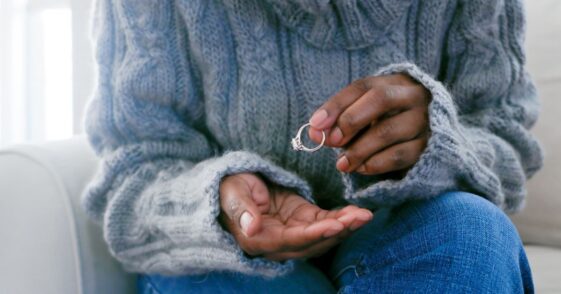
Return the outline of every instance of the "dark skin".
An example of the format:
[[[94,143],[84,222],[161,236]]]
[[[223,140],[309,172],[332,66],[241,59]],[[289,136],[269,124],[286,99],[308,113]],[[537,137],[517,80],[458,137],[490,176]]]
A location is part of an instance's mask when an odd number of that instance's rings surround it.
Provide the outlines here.
[[[325,210],[311,203],[293,191],[268,183],[255,174],[249,173],[243,173],[230,176],[224,178],[220,186],[220,199],[222,211],[219,218],[223,226],[233,235],[244,252],[251,256],[262,256],[268,259],[277,261],[290,259],[314,257],[324,253],[351,233],[371,220],[373,215],[369,210],[350,205],[340,209]]]
[[[312,126],[309,131],[310,138],[319,144],[324,130],[327,136],[326,146],[344,148],[336,164],[336,168],[343,172],[355,172],[367,175],[376,175],[394,172],[404,174],[415,164],[426,147],[430,134],[428,115],[428,108],[431,98],[429,91],[405,74],[398,74],[389,76],[369,77],[354,82],[333,96],[316,111],[310,121]],[[242,249],[250,256],[259,256],[276,261],[314,257],[324,253],[371,220],[373,216],[369,210],[350,205],[339,209],[325,210],[309,202],[295,192],[274,185],[251,173],[243,173],[225,177],[220,185],[221,223],[235,238]]]
[[[325,103],[315,112],[310,121],[311,125],[309,136],[314,142],[319,143],[322,137],[321,131],[325,130],[327,137],[325,145],[332,147],[342,147],[344,150],[336,162],[336,168],[343,172],[355,172],[366,175],[377,175],[393,172],[399,172],[403,174],[417,162],[426,147],[430,134],[428,112],[428,108],[431,98],[430,92],[421,85],[405,74],[396,74],[387,76],[369,77],[356,81],[335,95]]]

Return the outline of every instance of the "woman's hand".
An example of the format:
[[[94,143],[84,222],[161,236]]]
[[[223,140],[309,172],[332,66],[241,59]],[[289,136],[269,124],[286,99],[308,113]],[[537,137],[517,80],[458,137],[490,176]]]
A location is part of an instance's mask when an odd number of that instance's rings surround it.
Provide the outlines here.
[[[431,96],[428,90],[408,76],[403,74],[396,74],[387,76],[369,77],[356,81],[335,95],[318,109],[310,120],[311,126],[309,133],[310,138],[317,143],[321,142],[322,137],[321,130],[325,130],[327,137],[325,144],[332,147],[343,147],[344,149],[336,164],[337,169],[344,172],[356,172],[367,175],[374,175],[397,171],[405,172],[417,162],[425,148],[430,135],[428,111]]]
[[[243,250],[251,256],[262,256],[271,260],[281,260],[314,257],[324,253],[353,231],[370,221],[373,215],[369,210],[359,208],[355,206],[348,206],[339,210],[324,210],[313,204],[291,191],[277,187],[269,188],[264,180],[254,174],[248,173],[243,173],[225,177],[220,185],[221,221],[223,225],[235,238]]]

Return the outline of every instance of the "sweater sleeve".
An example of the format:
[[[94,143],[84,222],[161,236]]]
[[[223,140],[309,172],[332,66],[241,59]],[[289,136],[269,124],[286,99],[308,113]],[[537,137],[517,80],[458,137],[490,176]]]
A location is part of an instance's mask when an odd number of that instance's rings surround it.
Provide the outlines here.
[[[112,254],[128,271],[177,275],[182,274],[197,274],[215,270],[228,270],[257,275],[274,276],[290,271],[295,261],[276,262],[246,256],[231,235],[223,229],[216,219],[219,213],[219,183],[224,176],[244,172],[259,173],[275,183],[293,189],[312,202],[310,189],[303,180],[255,154],[245,151],[221,152],[219,146],[211,140],[204,126],[203,104],[187,54],[186,43],[176,31],[172,1],[140,1],[128,6],[120,1],[98,0],[95,8],[94,19],[98,83],[95,95],[88,107],[85,124],[90,143],[102,160],[99,170],[83,194],[83,205],[89,216],[103,227],[104,237]]]
[[[543,166],[543,149],[529,131],[536,121],[539,111],[539,102],[536,95],[536,90],[524,68],[523,37],[525,27],[522,3],[518,1],[461,1],[450,31],[443,60],[443,72],[439,80],[410,63],[391,64],[376,74],[385,75],[395,73],[407,73],[427,88],[432,94],[432,100],[429,106],[429,123],[431,134],[426,148],[418,161],[402,179],[377,180],[356,174],[342,174],[345,187],[345,198],[351,202],[366,206],[395,205],[409,200],[430,198],[450,190],[462,190],[483,196],[509,213],[518,211],[523,205],[526,194],[525,181]]]

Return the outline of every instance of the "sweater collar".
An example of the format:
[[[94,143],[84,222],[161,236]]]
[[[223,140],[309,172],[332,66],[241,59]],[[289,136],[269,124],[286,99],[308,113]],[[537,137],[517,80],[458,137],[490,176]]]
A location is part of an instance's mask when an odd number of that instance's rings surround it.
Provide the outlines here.
[[[412,0],[267,0],[283,24],[293,30],[314,46],[324,49],[338,48],[355,49],[363,48],[376,43],[382,34],[386,33],[400,18],[408,9]]]

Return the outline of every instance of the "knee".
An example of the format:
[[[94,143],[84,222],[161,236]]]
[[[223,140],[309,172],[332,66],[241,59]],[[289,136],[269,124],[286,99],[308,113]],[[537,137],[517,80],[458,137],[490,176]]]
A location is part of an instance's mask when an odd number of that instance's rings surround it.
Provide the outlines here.
[[[335,280],[343,287],[342,292],[367,292],[359,289],[373,289],[380,286],[379,291],[388,291],[387,287],[399,285],[399,292],[479,292],[475,289],[508,289],[507,287],[520,287],[523,275],[529,272],[526,265],[521,242],[513,225],[505,214],[492,203],[477,195],[464,192],[449,192],[429,200],[411,202],[391,210],[385,210],[388,219],[379,225],[366,226],[359,237],[352,236],[359,242],[344,242],[339,250],[357,248],[362,251],[358,256],[344,252],[340,255],[352,261],[354,272],[343,266]],[[383,285],[378,281],[383,281],[392,276],[392,285]],[[411,283],[411,281],[423,281],[423,283]],[[474,277],[486,277],[481,279]]]
[[[480,196],[466,192],[448,192],[417,206],[416,209],[420,215],[424,215],[427,220],[433,220],[433,222],[426,224],[442,234],[444,241],[461,243],[465,246],[470,244],[479,247],[494,248],[498,247],[507,248],[515,248],[521,246],[521,242],[515,227],[503,211],[489,201]]]

